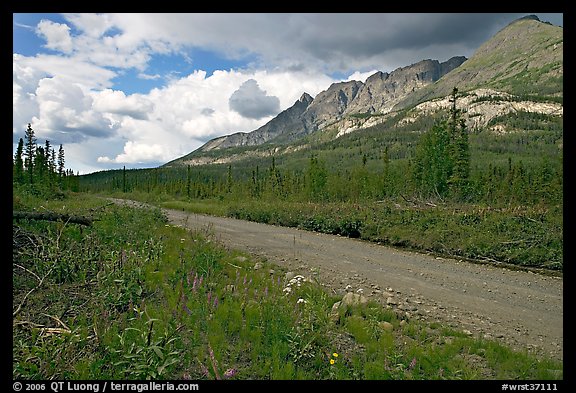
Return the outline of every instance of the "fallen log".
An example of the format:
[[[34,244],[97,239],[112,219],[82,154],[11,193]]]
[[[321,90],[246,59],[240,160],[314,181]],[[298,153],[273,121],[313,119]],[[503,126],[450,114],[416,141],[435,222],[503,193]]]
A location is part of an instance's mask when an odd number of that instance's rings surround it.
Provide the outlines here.
[[[13,219],[43,220],[50,221],[62,221],[68,223],[73,223],[87,226],[91,226],[93,220],[87,217],[70,215],[66,214],[49,213],[31,212],[13,211]]]

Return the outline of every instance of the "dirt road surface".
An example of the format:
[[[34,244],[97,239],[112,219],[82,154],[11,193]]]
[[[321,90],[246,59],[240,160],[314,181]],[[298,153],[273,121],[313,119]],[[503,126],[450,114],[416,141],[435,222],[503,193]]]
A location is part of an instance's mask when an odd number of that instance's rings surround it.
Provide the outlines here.
[[[437,321],[465,330],[471,335],[503,341],[515,348],[563,360],[563,277],[554,276],[444,258],[401,250],[353,239],[310,232],[293,228],[280,227],[227,218],[216,217],[163,209],[170,222],[193,230],[207,231],[228,248],[242,250],[261,257],[283,269],[316,278],[319,283],[339,295],[351,290],[355,292],[359,290],[370,299],[395,308],[410,317],[428,321]]]

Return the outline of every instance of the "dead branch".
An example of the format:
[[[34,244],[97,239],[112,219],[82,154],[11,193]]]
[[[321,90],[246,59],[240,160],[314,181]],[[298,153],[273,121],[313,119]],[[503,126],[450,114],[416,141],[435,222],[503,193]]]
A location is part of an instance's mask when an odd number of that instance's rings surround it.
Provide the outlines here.
[[[413,200],[408,199],[407,197],[402,194],[399,195],[407,202],[410,203],[415,204]]]
[[[46,327],[44,328],[38,328],[41,334],[42,335],[46,334],[47,335],[56,334],[69,333],[67,334],[71,333],[71,331],[63,328],[52,328]]]
[[[93,219],[86,217],[70,215],[66,214],[48,213],[29,212],[13,211],[13,219],[43,220],[50,221],[60,221],[74,223],[87,226],[91,226]]]
[[[31,293],[38,289],[42,285],[44,281],[51,273],[54,267],[52,267],[42,278],[36,287],[34,287],[29,291],[27,293],[24,297],[20,304],[19,304],[17,308],[13,313],[13,319],[21,310],[23,305],[24,305]]]
[[[28,247],[32,247],[36,246],[39,241],[38,236],[30,232],[24,230],[17,225],[13,225],[13,250],[16,250]]]
[[[71,331],[69,327],[58,318],[58,317],[50,315],[45,313],[41,313],[41,315],[43,315],[53,319],[61,326],[62,326],[66,331],[67,329],[69,333]]]
[[[24,267],[18,264],[14,263],[13,264],[13,265],[18,267],[33,275],[39,282],[41,281],[40,277],[35,273]]]
[[[45,327],[45,325],[39,324],[29,321],[14,321],[13,324],[13,326],[27,325],[32,328],[38,328]]]

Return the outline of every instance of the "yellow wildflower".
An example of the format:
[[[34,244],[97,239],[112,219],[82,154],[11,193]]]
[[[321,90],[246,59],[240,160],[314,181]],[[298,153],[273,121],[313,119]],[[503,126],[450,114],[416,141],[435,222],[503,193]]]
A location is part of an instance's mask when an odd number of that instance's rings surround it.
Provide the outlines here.
[[[335,360],[334,359],[330,359],[330,363],[332,366],[335,362]]]

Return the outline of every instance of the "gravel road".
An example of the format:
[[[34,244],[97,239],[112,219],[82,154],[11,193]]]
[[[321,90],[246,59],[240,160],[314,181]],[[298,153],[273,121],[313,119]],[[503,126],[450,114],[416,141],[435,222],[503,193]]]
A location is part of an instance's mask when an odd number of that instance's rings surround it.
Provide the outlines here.
[[[518,349],[526,349],[530,352],[563,360],[563,277],[456,260],[401,250],[358,240],[310,232],[293,228],[280,227],[239,220],[188,213],[176,210],[163,209],[170,222],[190,229],[208,231],[228,248],[242,250],[262,257],[281,268],[314,277],[335,294],[344,294],[346,290],[360,291],[368,298],[393,307],[413,318],[429,321],[438,321],[468,331],[470,335],[501,340]]]

